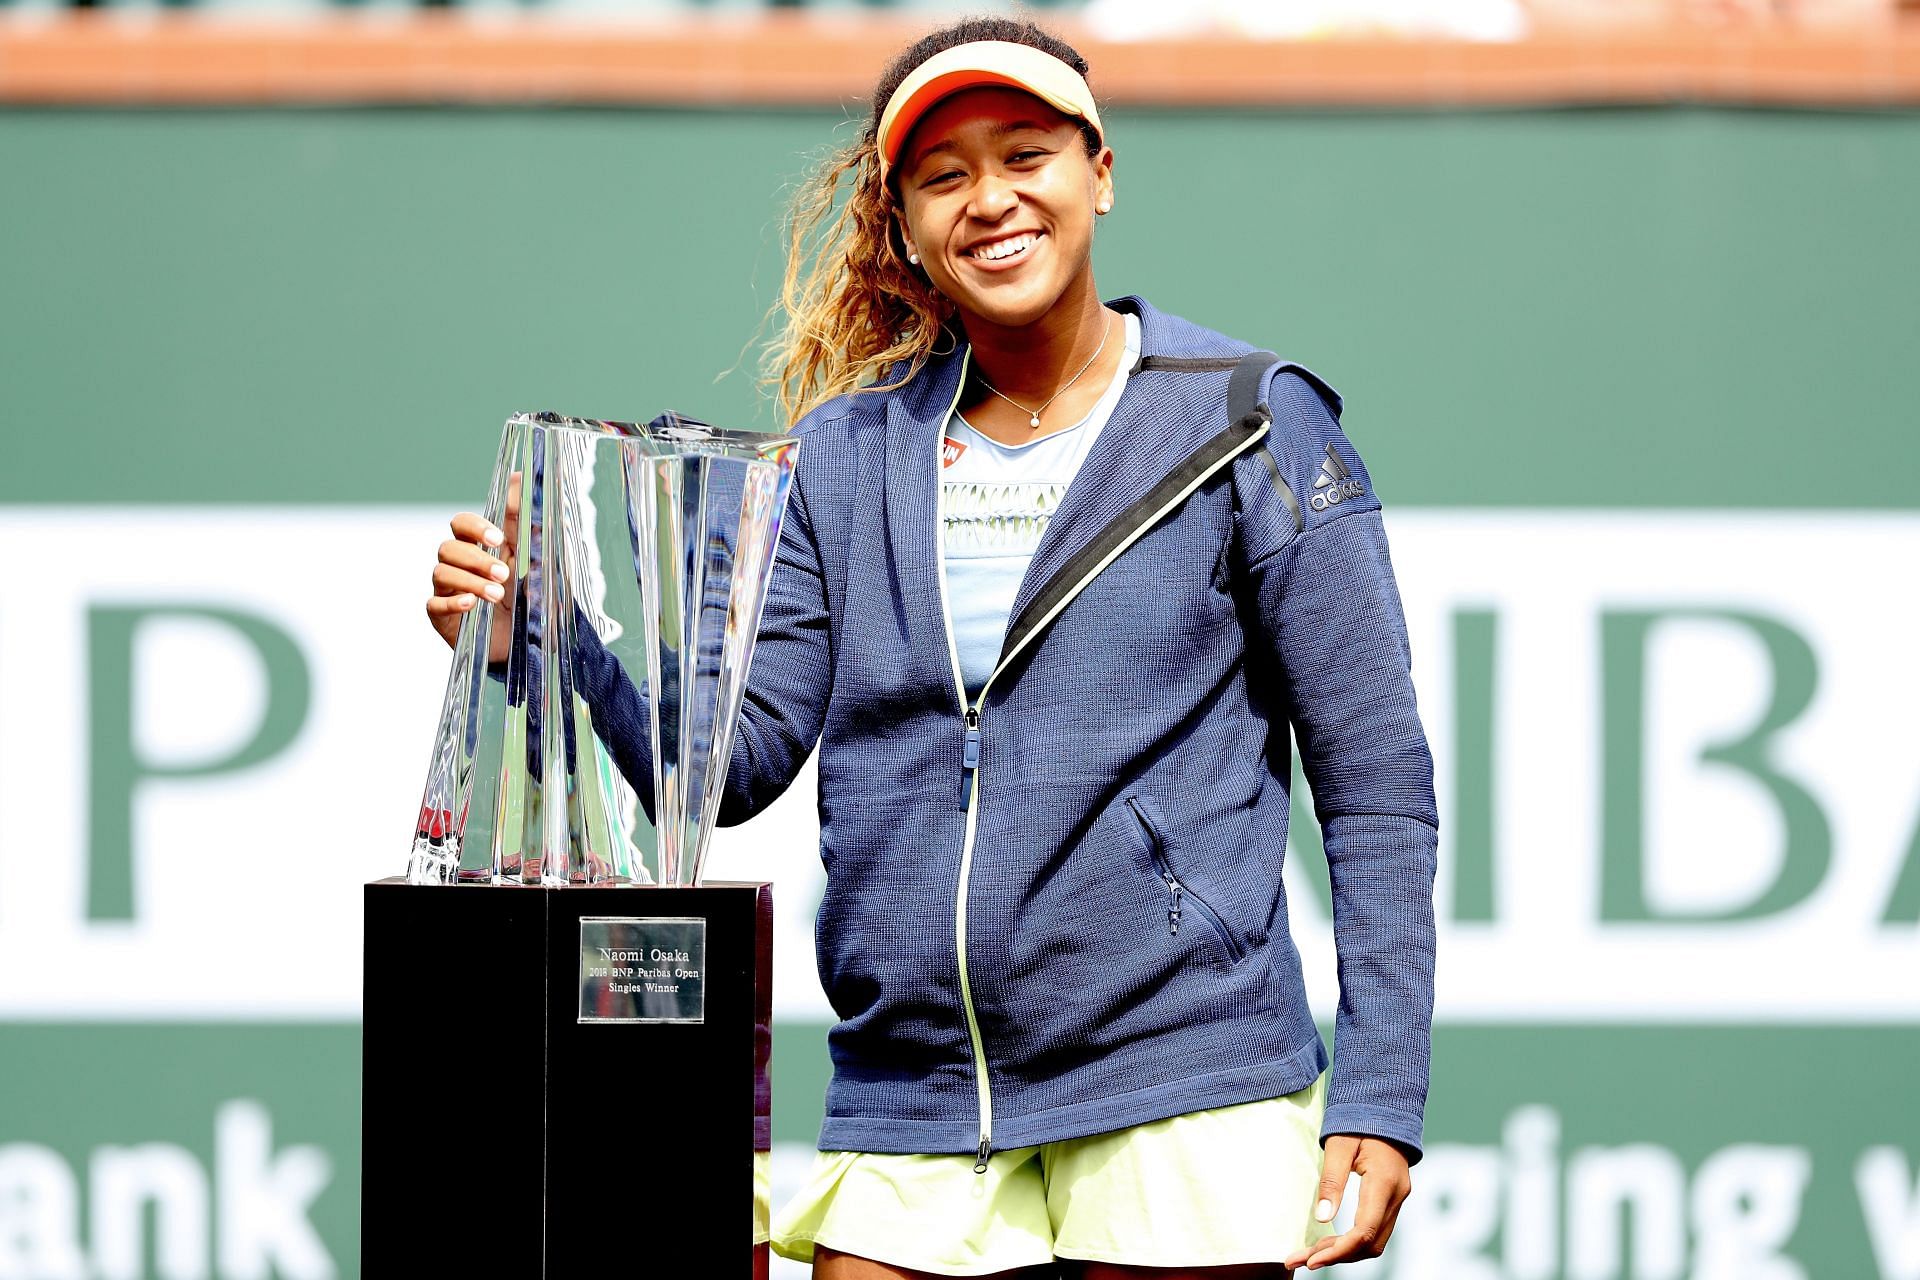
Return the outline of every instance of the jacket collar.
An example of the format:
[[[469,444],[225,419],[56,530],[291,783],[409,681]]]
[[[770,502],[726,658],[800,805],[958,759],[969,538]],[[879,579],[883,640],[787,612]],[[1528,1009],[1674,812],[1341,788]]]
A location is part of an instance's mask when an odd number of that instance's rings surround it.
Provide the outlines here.
[[[888,399],[888,422],[891,430],[905,430],[921,439],[928,431],[941,429],[970,362],[970,347],[963,335],[957,335],[954,349],[929,359],[920,371]],[[1141,296],[1129,295],[1105,303],[1112,310],[1137,316],[1141,326],[1141,361],[1151,357],[1239,356],[1253,348],[1155,308]]]
[[[1048,581],[1159,482],[1226,428],[1223,381],[1142,371],[1137,363],[1124,391],[1039,541],[1011,609],[1015,620]],[[903,592],[927,595],[936,610],[941,603],[938,552],[939,447],[945,424],[969,365],[970,350],[962,338],[953,351],[935,358],[887,400],[889,541],[897,553]],[[1153,357],[1239,356],[1253,348],[1156,309],[1142,298],[1129,295],[1106,305],[1140,317],[1142,359]]]

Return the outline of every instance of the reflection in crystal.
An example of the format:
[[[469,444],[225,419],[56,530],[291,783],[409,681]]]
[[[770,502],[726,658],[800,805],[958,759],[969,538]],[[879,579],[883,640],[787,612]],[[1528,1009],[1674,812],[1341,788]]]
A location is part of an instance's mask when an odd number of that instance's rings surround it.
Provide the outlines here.
[[[792,439],[719,431],[674,414],[637,424],[522,414],[507,422],[484,514],[509,536],[501,551],[513,568],[510,618],[483,598],[464,620],[455,652],[408,870],[412,883],[472,881],[558,885],[620,881],[697,883],[715,819],[797,448]]]
[[[680,450],[669,454],[664,447],[649,461],[657,522],[653,530],[648,596],[657,602],[657,633],[655,771],[662,880],[671,883],[697,883],[718,811],[735,722],[744,694],[744,673],[749,662],[791,472],[793,443],[762,447],[762,458],[749,459],[717,447],[698,430],[683,424],[661,429],[657,439]]]

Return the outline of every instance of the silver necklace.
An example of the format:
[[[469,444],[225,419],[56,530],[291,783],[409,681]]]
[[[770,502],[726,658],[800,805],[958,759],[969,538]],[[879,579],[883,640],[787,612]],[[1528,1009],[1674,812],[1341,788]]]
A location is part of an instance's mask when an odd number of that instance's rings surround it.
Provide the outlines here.
[[[1001,392],[976,372],[976,376],[985,389],[1030,415],[1030,427],[1041,427],[1041,415],[1054,401],[1077,381],[1098,358],[1111,331],[1111,313],[1108,320],[1101,341],[1088,361],[1044,403],[1036,409],[1031,409]]]

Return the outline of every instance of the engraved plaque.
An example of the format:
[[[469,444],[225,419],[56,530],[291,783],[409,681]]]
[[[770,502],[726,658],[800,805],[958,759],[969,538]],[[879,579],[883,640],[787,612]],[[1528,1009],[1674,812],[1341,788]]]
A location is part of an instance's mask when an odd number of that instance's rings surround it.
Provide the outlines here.
[[[701,918],[640,917],[584,917],[580,918],[579,1022],[704,1023],[706,921]]]

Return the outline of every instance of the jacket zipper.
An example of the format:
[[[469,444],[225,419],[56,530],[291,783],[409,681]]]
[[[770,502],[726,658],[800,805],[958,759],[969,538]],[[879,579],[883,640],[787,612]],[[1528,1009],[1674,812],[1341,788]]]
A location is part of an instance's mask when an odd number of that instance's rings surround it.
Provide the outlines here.
[[[979,757],[981,700],[968,704],[947,599],[946,558],[944,548],[945,489],[936,470],[936,560],[942,619],[948,647],[956,695],[967,726],[962,765],[962,802],[966,817],[956,891],[955,920],[955,943],[961,996],[975,1072],[979,1122],[979,1135],[974,1173],[985,1174],[991,1149],[992,1100],[982,1036],[972,998],[970,977],[967,960],[967,902],[978,807],[975,788]],[[971,354],[970,348],[962,354],[959,380],[949,407],[940,419],[942,431],[958,404],[965,385]]]
[[[948,605],[945,545],[945,490],[936,469],[936,564],[942,616],[958,704],[966,724],[961,777],[963,810],[967,813],[956,892],[955,929],[957,963],[963,1007],[974,1062],[979,1115],[979,1135],[974,1173],[985,1174],[992,1149],[992,1102],[982,1035],[973,1001],[967,959],[967,904],[976,822],[985,791],[978,780],[981,739],[981,709],[992,682],[1108,564],[1214,474],[1268,434],[1270,422],[1249,433],[1233,449],[1202,471],[1137,526],[1079,579],[1020,640],[1011,651],[1003,653],[972,703],[968,702]],[[971,348],[962,353],[959,379],[948,409],[939,420],[943,432],[963,392],[971,358]]]
[[[1220,915],[1207,901],[1178,879],[1171,868],[1160,833],[1144,812],[1136,797],[1130,795],[1126,801],[1147,836],[1150,854],[1157,872],[1169,887],[1170,903],[1168,914],[1170,935],[1178,936],[1183,899],[1193,905],[1211,925],[1232,963],[1237,964],[1245,957],[1244,948],[1238,943]]]

